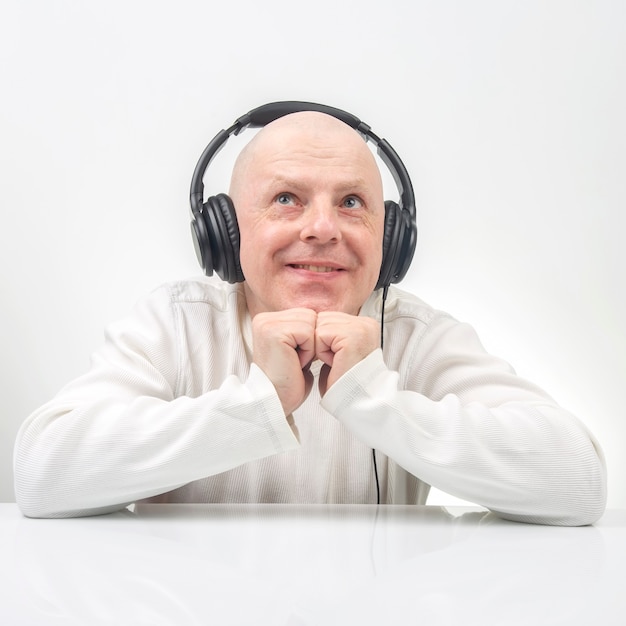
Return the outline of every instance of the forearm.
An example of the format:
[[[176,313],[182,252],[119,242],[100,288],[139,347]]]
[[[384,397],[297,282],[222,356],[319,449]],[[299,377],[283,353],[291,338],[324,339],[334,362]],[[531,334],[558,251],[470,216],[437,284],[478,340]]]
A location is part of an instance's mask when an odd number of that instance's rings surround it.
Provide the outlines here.
[[[323,405],[364,442],[386,454],[397,463],[424,481],[449,493],[484,506],[505,517],[522,521],[574,525],[591,523],[601,515],[605,504],[605,469],[601,454],[587,430],[572,416],[549,401],[511,401],[492,408],[476,402],[465,405],[453,394],[435,402],[416,392],[398,390],[397,375],[386,369],[379,352],[346,374],[324,397]]]
[[[184,397],[170,399],[141,395],[123,400],[103,393],[95,403],[79,397],[76,391],[61,395],[32,415],[24,424],[18,435],[15,451],[15,481],[17,502],[26,516],[49,517],[93,514],[119,509],[136,500],[163,493],[194,480],[222,472],[241,464],[297,447],[298,443],[287,422],[274,390],[263,374],[253,367],[247,382],[231,377],[218,389],[196,398]]]

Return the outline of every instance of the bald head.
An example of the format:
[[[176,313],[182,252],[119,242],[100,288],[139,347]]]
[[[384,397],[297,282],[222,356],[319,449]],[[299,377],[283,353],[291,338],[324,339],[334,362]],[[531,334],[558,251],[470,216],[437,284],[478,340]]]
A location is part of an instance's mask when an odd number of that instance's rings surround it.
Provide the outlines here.
[[[367,146],[365,140],[351,127],[334,117],[324,113],[309,111],[304,111],[283,116],[263,127],[243,149],[237,159],[233,169],[229,194],[235,203],[250,179],[255,163],[267,158],[274,158],[280,154],[297,156],[308,155],[318,159],[327,159],[329,166],[337,164],[344,159],[357,159],[365,177],[372,177],[382,187],[379,170],[374,156]]]

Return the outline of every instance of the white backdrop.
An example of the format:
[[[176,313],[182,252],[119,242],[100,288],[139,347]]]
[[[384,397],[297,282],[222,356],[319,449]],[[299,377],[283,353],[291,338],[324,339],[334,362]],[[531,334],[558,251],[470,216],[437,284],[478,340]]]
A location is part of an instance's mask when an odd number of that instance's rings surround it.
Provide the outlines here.
[[[626,4],[621,0],[456,0],[424,1],[317,0],[308,6],[285,0],[222,2],[207,0],[82,2],[78,0],[4,0],[0,6],[0,198],[3,218],[0,233],[0,266],[2,274],[0,469],[0,501],[13,501],[11,454],[15,435],[22,420],[72,378],[84,372],[108,322],[126,314],[137,298],[163,281],[199,273],[188,232],[188,186],[198,156],[210,138],[247,110],[271,100],[296,99],[321,101],[354,112],[394,145],[412,174],[418,202],[420,233],[416,258],[403,286],[476,327],[489,350],[513,363],[519,373],[536,381],[586,422],[602,441],[610,469],[609,506],[626,507],[624,390],[626,374],[624,211],[626,207]],[[210,193],[227,191],[230,156],[224,150],[206,184]]]

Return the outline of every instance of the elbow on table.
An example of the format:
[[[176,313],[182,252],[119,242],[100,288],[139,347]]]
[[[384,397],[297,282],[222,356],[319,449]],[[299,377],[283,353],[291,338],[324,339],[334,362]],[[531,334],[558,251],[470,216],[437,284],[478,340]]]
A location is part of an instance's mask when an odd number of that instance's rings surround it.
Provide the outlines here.
[[[82,517],[109,514],[123,509],[131,503],[118,504],[109,506],[92,506],[86,505],[82,509],[76,502],[72,503],[58,490],[52,490],[48,493],[42,494],[40,486],[29,486],[18,488],[16,483],[16,504],[25,517],[43,519]]]
[[[527,506],[514,507],[508,510],[504,507],[492,511],[500,517],[514,521],[539,524],[561,526],[584,526],[593,524],[599,520],[605,512],[607,500],[606,473],[604,466],[600,461],[596,474],[585,481],[573,482],[568,485],[562,483],[553,489],[545,489],[534,503]]]
[[[63,479],[63,472],[49,464],[43,465],[35,459],[31,457],[33,453],[21,448],[18,441],[15,452],[14,461],[14,484],[16,504],[24,516],[31,518],[62,518],[95,515],[113,512],[124,508],[130,503],[111,505],[104,505],[98,501],[97,494],[93,493],[89,494],[82,490],[73,482]]]
[[[49,518],[72,517],[72,514],[68,507],[62,505],[67,499],[52,475],[41,474],[35,471],[26,463],[16,463],[14,468],[15,480],[15,496],[18,507],[24,516],[31,518]]]
[[[564,513],[560,525],[575,526],[581,526],[590,525],[598,521],[602,516],[606,509],[607,498],[606,481],[603,480],[601,484],[595,489],[591,489],[582,497],[573,499],[569,507]]]

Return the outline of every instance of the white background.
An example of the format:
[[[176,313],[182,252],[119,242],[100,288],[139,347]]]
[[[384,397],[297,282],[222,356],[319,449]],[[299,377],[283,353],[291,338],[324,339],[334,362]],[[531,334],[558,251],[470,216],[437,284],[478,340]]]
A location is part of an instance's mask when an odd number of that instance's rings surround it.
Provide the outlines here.
[[[107,323],[126,314],[139,297],[163,281],[199,273],[188,231],[188,186],[198,156],[215,133],[258,104],[281,99],[314,100],[355,113],[394,146],[412,174],[418,202],[420,233],[415,261],[402,286],[476,327],[487,348],[510,362],[585,421],[603,444],[609,467],[609,507],[626,507],[624,390],[626,381],[624,212],[626,208],[626,3],[620,0],[452,0],[318,1],[305,5],[292,0],[154,1],[3,0],[0,6],[0,200],[1,204],[0,265],[2,276],[0,463],[0,500],[13,501],[11,449],[20,422],[65,383],[85,371]],[[229,143],[206,182],[210,194],[228,190]]]

